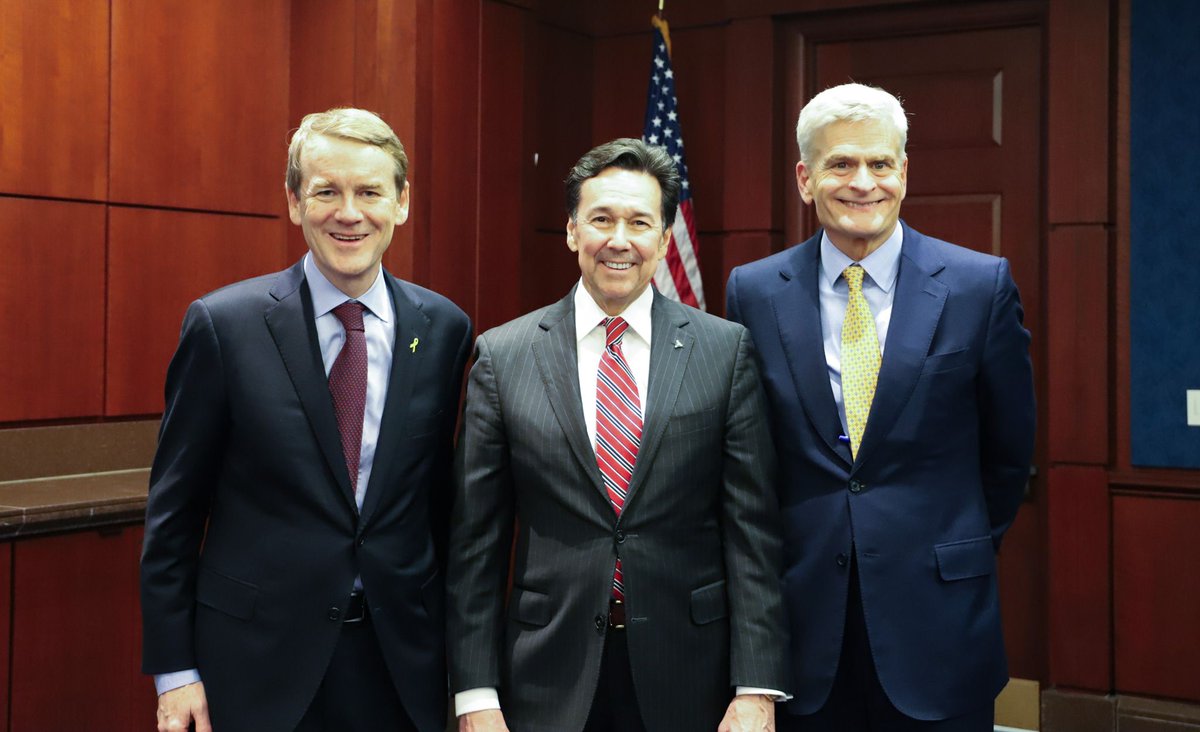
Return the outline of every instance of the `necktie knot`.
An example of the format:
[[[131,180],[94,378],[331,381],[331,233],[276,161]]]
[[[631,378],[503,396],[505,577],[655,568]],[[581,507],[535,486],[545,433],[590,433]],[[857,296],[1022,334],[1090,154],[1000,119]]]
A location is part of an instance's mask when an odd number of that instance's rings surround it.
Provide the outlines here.
[[[846,280],[850,291],[852,292],[861,291],[865,272],[861,265],[854,264],[843,270],[843,276]]]
[[[364,320],[363,316],[365,307],[362,303],[353,300],[349,300],[334,308],[332,312],[342,324],[344,329],[348,331],[364,331]]]
[[[610,317],[605,320],[606,336],[606,348],[613,349],[611,348],[620,347],[622,338],[629,326],[626,320],[620,317]]]

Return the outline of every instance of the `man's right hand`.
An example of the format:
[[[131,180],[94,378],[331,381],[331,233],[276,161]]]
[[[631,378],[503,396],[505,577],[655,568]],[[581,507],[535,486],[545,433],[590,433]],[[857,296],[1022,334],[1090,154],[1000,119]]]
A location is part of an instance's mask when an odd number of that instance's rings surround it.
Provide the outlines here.
[[[496,709],[468,713],[458,717],[458,732],[509,732],[501,711]]]
[[[187,732],[191,723],[195,722],[195,732],[212,732],[203,682],[196,682],[165,692],[158,697],[157,719],[158,723],[158,732]]]

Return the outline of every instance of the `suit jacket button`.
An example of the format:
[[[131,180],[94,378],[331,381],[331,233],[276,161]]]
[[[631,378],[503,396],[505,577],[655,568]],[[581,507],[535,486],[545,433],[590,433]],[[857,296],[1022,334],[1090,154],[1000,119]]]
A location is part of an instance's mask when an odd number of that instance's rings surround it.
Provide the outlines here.
[[[626,536],[622,530],[617,530],[615,533],[615,540],[617,544],[623,544],[626,538]]]
[[[600,615],[596,615],[594,619],[595,627],[598,634],[603,635],[606,623],[606,621],[604,617]]]
[[[328,612],[328,616],[329,620],[334,621],[340,620],[341,616],[341,610],[335,606],[330,608]]]
[[[848,559],[846,555],[839,553],[836,558],[836,562],[839,567],[845,567],[848,563]]]
[[[854,479],[849,482],[849,491],[856,494],[861,492],[865,488],[865,484],[856,479]]]

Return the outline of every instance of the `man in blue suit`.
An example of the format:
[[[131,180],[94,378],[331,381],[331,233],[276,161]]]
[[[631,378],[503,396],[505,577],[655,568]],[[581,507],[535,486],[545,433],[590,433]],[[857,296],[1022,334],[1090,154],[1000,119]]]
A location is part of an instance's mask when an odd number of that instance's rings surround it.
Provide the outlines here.
[[[801,245],[733,270],[727,286],[727,315],[752,331],[768,396],[780,467],[778,488],[784,528],[784,594],[791,636],[790,656],[795,696],[778,719],[779,730],[991,730],[994,698],[1008,680],[998,603],[995,553],[1020,504],[1032,454],[1035,417],[1032,371],[1019,296],[1006,261],[924,236],[898,219],[907,181],[906,116],[897,98],[880,89],[849,83],[816,95],[799,115],[797,181],[803,201],[814,206],[823,230]]]

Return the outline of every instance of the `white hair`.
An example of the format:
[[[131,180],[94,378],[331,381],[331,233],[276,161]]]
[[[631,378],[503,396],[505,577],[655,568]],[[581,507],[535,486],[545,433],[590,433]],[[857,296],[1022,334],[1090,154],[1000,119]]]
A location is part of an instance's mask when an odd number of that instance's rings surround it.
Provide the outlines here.
[[[883,121],[892,123],[899,136],[899,148],[903,157],[907,139],[908,122],[903,108],[898,99],[883,89],[856,83],[849,83],[827,89],[814,96],[801,110],[796,127],[796,136],[802,163],[811,164],[814,153],[813,141],[818,131],[835,122]]]

